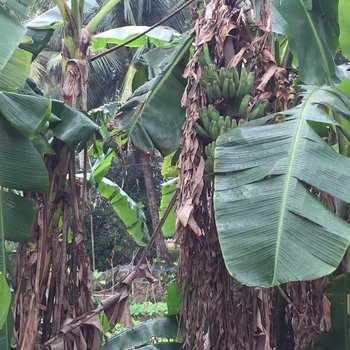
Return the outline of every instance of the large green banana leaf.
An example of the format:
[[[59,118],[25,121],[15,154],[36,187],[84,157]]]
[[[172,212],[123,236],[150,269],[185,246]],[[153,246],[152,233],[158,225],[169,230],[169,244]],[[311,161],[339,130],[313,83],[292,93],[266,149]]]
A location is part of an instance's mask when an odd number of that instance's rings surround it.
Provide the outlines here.
[[[320,123],[337,124],[319,105],[325,105],[349,118],[350,114],[350,99],[337,88],[323,87],[307,87],[303,103],[286,112],[287,117],[285,122],[265,126],[238,128],[218,139],[214,162],[215,178],[214,202],[216,223],[221,247],[226,265],[231,275],[244,284],[262,287],[267,287],[290,281],[315,279],[328,274],[336,269],[350,243],[350,225],[338,217],[323,205],[319,195],[308,188],[306,184],[318,189],[348,203],[350,202],[350,159],[337,153],[315,133],[308,121]]]
[[[145,246],[149,240],[149,234],[147,226],[147,219],[139,204],[132,200],[117,184],[106,178],[103,178],[97,187],[98,193],[109,201],[116,213],[125,225],[128,232],[134,239],[138,245]]]
[[[102,350],[126,350],[130,348],[142,346],[153,337],[170,338],[176,338],[182,335],[181,327],[180,327],[178,319],[179,316],[170,316],[166,317],[162,317],[146,321],[136,326],[132,329],[110,338],[107,343],[103,344]],[[162,349],[166,349],[163,346]]]
[[[184,111],[181,107],[181,100],[185,85],[185,81],[182,77],[182,71],[179,64],[188,53],[193,39],[187,38],[182,44],[169,49],[169,54],[165,56],[163,51],[160,51],[164,58],[161,65],[165,67],[162,73],[157,77],[151,80],[137,89],[133,95],[122,107],[117,114],[117,119],[118,127],[127,131],[133,144],[138,148],[146,152],[154,152],[154,148],[158,150],[165,156],[178,148],[182,132],[181,130],[184,120]]]
[[[91,50],[95,51],[103,49],[109,44],[121,44],[141,33],[142,33],[150,27],[142,26],[127,26],[113,29],[94,35],[91,40],[92,43]],[[158,46],[168,43],[172,40],[179,35],[176,31],[168,27],[157,27],[146,34],[128,44],[128,46],[132,47],[136,47],[145,46],[148,41],[153,44]]]
[[[290,49],[297,57],[299,61],[299,75],[302,81],[308,84],[322,85],[323,83],[329,84],[336,79],[336,68],[333,57],[335,51],[338,47],[339,28],[337,15],[338,7],[338,0],[333,1],[325,0],[308,1],[302,0],[272,0],[274,20],[274,31],[283,34],[287,35]]]

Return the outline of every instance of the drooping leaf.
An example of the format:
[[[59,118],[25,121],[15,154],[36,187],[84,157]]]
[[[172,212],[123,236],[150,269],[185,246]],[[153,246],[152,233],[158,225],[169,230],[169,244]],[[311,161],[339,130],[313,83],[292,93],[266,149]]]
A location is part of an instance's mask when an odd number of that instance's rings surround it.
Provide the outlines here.
[[[61,101],[55,100],[52,101],[52,112],[62,120],[52,126],[54,136],[68,144],[73,147],[81,146],[81,145],[85,144],[94,131],[98,129],[98,126],[85,115],[84,113],[65,104]]]
[[[337,18],[324,18],[325,14],[323,8],[328,9],[329,13],[336,16],[337,6],[337,1],[331,1],[317,0],[314,6],[308,8],[304,0],[272,0],[275,25],[274,30],[287,35],[291,51],[296,55],[299,61],[299,75],[302,81],[308,84],[314,84],[321,85],[325,83],[329,84],[336,79],[336,69],[333,57],[334,52],[337,48],[339,30],[337,22]],[[331,24],[333,19],[333,28]]]
[[[330,331],[316,336],[314,350],[350,350],[349,326],[350,322],[349,306],[350,286],[350,273],[346,273],[336,277],[329,285],[327,288],[327,296],[331,303],[331,327]]]
[[[342,50],[343,55],[349,59],[350,59],[350,23],[349,19],[350,7],[350,2],[347,0],[339,0],[339,19],[340,35],[339,39],[340,43],[340,47]]]
[[[92,36],[91,43],[92,43],[91,50],[94,51],[100,50],[104,48],[109,44],[121,44],[150,28],[146,26],[126,26],[109,30]],[[156,45],[157,46],[170,42],[173,38],[179,35],[176,31],[170,28],[166,27],[158,27],[153,29],[149,32],[141,37],[131,42],[128,46],[133,47],[140,47],[145,45],[147,41]]]
[[[179,324],[178,320],[178,316],[168,316],[146,321],[136,326],[132,329],[110,338],[107,343],[103,343],[102,350],[126,350],[130,348],[137,347],[144,345],[147,341],[154,337],[171,338],[176,338],[182,335],[182,330]]]
[[[122,107],[118,112],[116,120],[119,128],[127,131],[133,144],[138,148],[146,152],[154,152],[154,149],[158,149],[164,156],[178,148],[180,139],[182,133],[181,129],[184,121],[184,111],[181,107],[181,100],[183,93],[185,84],[179,64],[188,52],[192,39],[187,37],[183,44],[170,49],[172,53],[164,58],[166,64],[162,63],[165,68],[162,74],[148,82],[135,91],[133,95]]]
[[[4,274],[0,271],[0,301],[1,299],[0,308],[0,330],[1,330],[7,318],[7,316],[11,301],[11,293],[5,278]]]
[[[146,217],[139,205],[135,202],[115,183],[106,178],[103,178],[97,187],[98,193],[108,200],[116,213],[125,225],[128,232],[134,239],[138,245],[145,246],[149,240],[149,234],[146,222],[147,222]]]
[[[19,89],[24,87],[26,80],[29,75],[32,57],[31,53],[21,49],[16,48],[11,57],[0,74],[0,90],[7,91],[16,91]]]
[[[160,218],[164,215],[165,211],[169,204],[172,198],[176,191],[177,185],[177,178],[172,179],[166,182],[161,185],[161,200],[159,212],[159,216]],[[175,230],[176,212],[176,207],[175,203],[171,210],[162,227],[162,232],[165,237],[169,237],[173,236]]]
[[[21,41],[25,33],[25,27],[21,25],[18,21],[9,15],[0,8],[0,25],[1,29],[0,36],[0,48],[1,46],[0,55],[0,73],[4,67],[7,63],[14,51]]]
[[[3,119],[2,115],[0,115],[0,186],[27,191],[41,191],[45,189],[48,183],[48,177],[46,168],[40,155],[30,141],[13,128]]]
[[[0,113],[11,125],[24,135],[28,137],[32,136],[43,126],[50,116],[51,112],[51,104],[49,100],[40,96],[31,96],[8,92],[0,92]]]
[[[343,114],[346,118],[350,117],[350,99],[337,88],[319,87],[308,87],[302,104],[286,112],[287,118],[285,122],[265,126],[238,128],[218,139],[214,162],[215,178],[214,202],[216,223],[221,247],[226,265],[231,275],[244,284],[265,287],[271,286],[290,281],[315,279],[331,273],[339,264],[349,244],[350,238],[350,225],[328,210],[318,197],[309,190],[306,184],[325,192],[345,202],[350,203],[350,159],[337,153],[316,134],[307,121],[313,121],[330,124],[334,123],[321,106],[326,106]]]
[[[113,150],[109,150],[106,154],[104,153],[97,159],[93,166],[91,170],[91,177],[94,182],[98,184],[99,184],[106,175],[114,158],[116,155],[114,151]]]

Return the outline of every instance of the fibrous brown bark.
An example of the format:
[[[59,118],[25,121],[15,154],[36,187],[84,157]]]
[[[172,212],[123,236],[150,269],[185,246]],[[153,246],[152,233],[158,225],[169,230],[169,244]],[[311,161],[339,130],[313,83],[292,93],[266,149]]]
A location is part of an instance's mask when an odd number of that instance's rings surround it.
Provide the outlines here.
[[[152,232],[154,233],[159,222],[158,210],[159,206],[156,194],[154,181],[153,180],[153,173],[151,163],[151,157],[143,152],[138,150],[137,153],[142,169],[144,178],[144,182],[147,196],[148,206],[149,211],[151,219],[152,228]],[[166,258],[167,254],[167,249],[163,238],[161,232],[155,237],[155,242],[156,248],[157,258],[162,259]]]
[[[43,343],[60,332],[67,322],[84,314],[93,308],[88,285],[89,262],[87,252],[84,226],[85,192],[86,180],[81,184],[77,183],[75,173],[75,151],[60,140],[54,139],[53,146],[56,156],[45,156],[45,162],[49,176],[49,186],[45,192],[33,194],[36,204],[37,214],[29,244],[19,247],[16,272],[16,278],[14,284],[15,296],[14,303],[15,333],[18,349],[25,350],[33,350],[39,347],[38,343]],[[70,57],[67,50],[63,49],[65,68],[64,79],[62,85],[62,101],[76,108],[80,100],[81,108],[86,109],[87,62],[85,58],[86,52],[80,52],[80,58],[76,59]],[[73,349],[99,349],[101,342],[97,328],[87,324],[76,329],[69,337],[63,338],[51,346],[68,350]],[[81,48],[86,48],[86,31],[81,31]]]
[[[215,225],[212,201],[213,187],[212,182],[203,180],[204,171],[203,144],[194,127],[201,107],[208,104],[206,95],[199,83],[201,72],[198,56],[204,43],[208,43],[214,53],[213,61],[219,66],[240,68],[243,62],[250,71],[254,71],[255,81],[250,95],[254,99],[269,99],[271,104],[271,112],[283,110],[293,105],[295,98],[294,90],[290,88],[286,70],[278,67],[272,54],[271,31],[272,18],[269,0],[261,0],[260,13],[255,14],[255,1],[213,0],[207,5],[205,15],[197,18],[195,25],[195,53],[185,72],[188,82],[182,103],[186,109],[186,119],[183,129],[182,150],[178,164],[180,170],[176,237],[181,246],[179,269],[179,283],[185,286],[183,309],[185,326],[185,350],[221,349],[243,350],[296,349],[309,349],[313,334],[329,328],[329,312],[324,291],[325,283],[320,282],[318,295],[312,296],[308,293],[298,293],[298,289],[305,288],[305,282],[292,283],[292,291],[288,296],[282,287],[266,289],[253,288],[241,285],[230,276],[225,266],[221,252]],[[308,309],[308,322],[301,316],[305,314]],[[316,284],[312,282],[308,285],[313,291]],[[299,297],[302,302],[293,304]],[[308,336],[300,336],[303,331]]]

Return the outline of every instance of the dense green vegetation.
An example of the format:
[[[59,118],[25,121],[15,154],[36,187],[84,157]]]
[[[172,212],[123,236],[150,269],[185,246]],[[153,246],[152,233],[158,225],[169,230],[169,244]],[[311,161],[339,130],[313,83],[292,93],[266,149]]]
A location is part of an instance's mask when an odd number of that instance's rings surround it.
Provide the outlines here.
[[[0,349],[70,348],[85,349],[155,349],[204,348],[204,339],[215,349],[231,346],[239,350],[240,324],[249,333],[253,323],[266,338],[265,349],[281,346],[283,337],[290,339],[287,349],[350,349],[348,326],[350,211],[349,173],[350,123],[350,30],[346,15],[350,10],[348,1],[256,0],[252,9],[237,1],[199,1],[188,10],[176,11],[178,1],[90,0],[24,1],[6,0],[0,7],[0,156]],[[175,235],[181,251],[179,260],[177,248],[167,251],[164,240]],[[308,305],[310,326],[303,326],[301,305]],[[174,16],[150,31],[148,27],[175,10]],[[249,316],[230,326],[234,317],[251,309]],[[257,329],[253,330],[246,344],[256,344]],[[265,316],[272,304],[277,317]],[[8,256],[16,251],[16,263]],[[103,332],[108,335],[109,343],[104,342]],[[320,299],[309,301],[313,293]],[[222,18],[214,15],[219,8]],[[243,304],[244,311],[234,308]],[[174,272],[179,263],[179,276]]]

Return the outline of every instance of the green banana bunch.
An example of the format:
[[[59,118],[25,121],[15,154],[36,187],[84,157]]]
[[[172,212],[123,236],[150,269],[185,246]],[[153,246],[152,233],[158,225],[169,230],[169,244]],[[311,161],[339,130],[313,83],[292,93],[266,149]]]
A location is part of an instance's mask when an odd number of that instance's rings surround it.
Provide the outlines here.
[[[210,99],[214,101],[220,99],[229,99],[234,97],[236,92],[237,87],[235,81],[239,81],[239,76],[236,68],[231,68],[227,69],[223,67],[219,69],[212,63],[208,63],[204,53],[200,61],[203,68],[202,71],[202,75],[200,79],[201,84],[206,90]]]
[[[215,141],[219,136],[225,133],[229,130],[237,127],[237,123],[235,119],[229,116],[223,117],[225,116],[220,116],[220,112],[211,104],[207,106],[203,106],[199,111],[199,121],[195,124],[195,128],[198,134],[206,140],[211,140]]]

